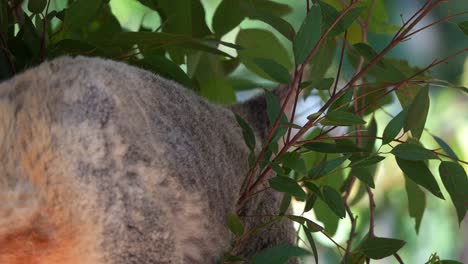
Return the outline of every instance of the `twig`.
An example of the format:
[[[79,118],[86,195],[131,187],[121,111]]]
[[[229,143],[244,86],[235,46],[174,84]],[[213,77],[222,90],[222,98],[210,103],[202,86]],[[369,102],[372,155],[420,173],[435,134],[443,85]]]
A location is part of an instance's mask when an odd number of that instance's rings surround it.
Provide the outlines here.
[[[399,264],[404,264],[404,263],[402,259],[399,255],[400,254],[396,253],[392,255],[395,257]]]
[[[368,195],[369,200],[370,212],[370,216],[369,233],[369,237],[372,238],[375,236],[374,230],[375,222],[375,210],[376,206],[373,193],[370,187],[366,186],[366,190]]]

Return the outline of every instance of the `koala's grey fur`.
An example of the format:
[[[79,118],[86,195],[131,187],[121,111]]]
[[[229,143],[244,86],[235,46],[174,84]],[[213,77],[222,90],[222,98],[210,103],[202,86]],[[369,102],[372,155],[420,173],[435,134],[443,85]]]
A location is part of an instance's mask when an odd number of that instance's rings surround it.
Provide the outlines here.
[[[242,181],[249,168],[247,159],[249,151],[244,142],[241,131],[230,109],[209,103],[184,87],[146,71],[118,62],[96,58],[78,57],[63,57],[42,64],[0,84],[0,263],[108,263],[118,264],[141,263],[212,263],[231,247],[232,236],[224,224],[226,215],[235,211]],[[264,248],[283,243],[293,243],[294,232],[289,222],[281,222],[247,240],[235,253],[248,257]],[[264,99],[260,97],[254,101],[231,107],[255,127],[258,140],[266,135],[268,124]],[[250,215],[272,215],[277,213],[279,199],[276,193],[268,191],[249,202],[243,212]],[[247,229],[259,225],[267,219],[248,217]]]

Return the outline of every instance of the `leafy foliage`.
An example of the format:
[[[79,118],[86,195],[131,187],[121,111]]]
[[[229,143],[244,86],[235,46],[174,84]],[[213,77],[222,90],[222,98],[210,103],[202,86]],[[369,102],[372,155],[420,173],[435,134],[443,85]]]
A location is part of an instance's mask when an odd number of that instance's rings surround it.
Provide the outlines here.
[[[468,182],[466,173],[461,164],[466,164],[441,137],[432,136],[444,152],[425,148],[420,140],[424,133],[430,105],[430,85],[458,88],[455,92],[466,93],[468,88],[431,77],[430,69],[467,50],[439,59],[424,68],[415,67],[408,61],[390,57],[390,51],[419,32],[420,21],[444,0],[426,1],[412,17],[405,17],[400,25],[389,24],[384,0],[343,1],[328,0],[303,2],[303,22],[295,29],[286,16],[294,10],[289,5],[270,0],[252,0],[246,1],[222,0],[215,10],[210,22],[202,0],[171,1],[167,0],[138,0],[145,12],[158,15],[161,22],[149,30],[142,22],[136,30],[121,25],[108,1],[98,0],[53,1],[47,0],[29,0],[18,6],[17,1],[3,0],[0,4],[0,80],[5,80],[24,70],[45,60],[64,55],[100,56],[133,64],[178,82],[216,103],[229,104],[236,102],[235,92],[257,88],[265,82],[290,86],[290,91],[303,91],[303,96],[321,98],[321,108],[309,117],[305,124],[296,125],[294,117],[288,117],[281,111],[287,106],[266,88],[265,94],[271,130],[267,141],[263,142],[261,155],[255,148],[259,144],[247,122],[236,116],[246,143],[251,152],[249,159],[252,168],[238,202],[242,205],[265,184],[284,195],[277,216],[263,226],[248,231],[243,224],[245,216],[231,213],[227,216],[226,225],[236,238],[235,243],[277,221],[294,221],[300,225],[311,252],[295,245],[280,245],[258,253],[249,263],[284,263],[291,257],[310,255],[318,262],[318,252],[313,233],[322,233],[331,239],[341,221],[350,221],[353,230],[346,245],[336,245],[345,263],[362,263],[367,259],[378,259],[397,254],[406,242],[398,239],[376,237],[372,221],[375,216],[375,208],[369,207],[369,226],[355,224],[359,215],[355,215],[355,202],[366,195],[373,205],[376,169],[392,155],[405,177],[409,216],[415,219],[415,228],[418,233],[428,199],[425,190],[444,200],[445,190],[450,197],[460,223],[466,215]],[[382,135],[377,134],[376,115],[393,102],[392,97],[399,101],[397,114],[384,126]],[[305,202],[304,213],[313,210],[323,227],[305,215],[291,215],[289,209],[292,198]],[[368,32],[394,35],[385,47],[380,48],[368,39]],[[440,185],[429,165],[440,161],[438,174],[444,189]],[[467,35],[468,23],[464,21],[453,26],[460,29],[460,35]],[[458,263],[455,261],[441,260],[434,254],[427,263]],[[226,253],[225,263],[246,260]],[[245,20],[256,21],[263,27],[243,27]],[[343,74],[345,63],[352,68],[353,74]],[[234,43],[225,42],[231,32],[236,34]],[[298,99],[291,95],[288,104],[296,107]],[[456,13],[427,27],[447,21],[460,13]],[[358,244],[355,234],[366,237]],[[356,192],[356,198],[351,198],[351,191]]]

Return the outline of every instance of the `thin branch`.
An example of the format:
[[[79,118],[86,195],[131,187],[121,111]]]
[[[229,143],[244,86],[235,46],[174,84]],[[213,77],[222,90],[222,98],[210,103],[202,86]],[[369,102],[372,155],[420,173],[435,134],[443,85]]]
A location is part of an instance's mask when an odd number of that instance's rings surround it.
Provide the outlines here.
[[[366,190],[368,195],[369,200],[370,212],[369,234],[369,237],[372,238],[375,236],[374,230],[375,222],[375,210],[376,206],[373,193],[370,187],[366,186]]]
[[[344,34],[342,46],[341,48],[340,59],[337,73],[333,90],[332,95],[332,96],[336,94],[338,84],[342,68],[344,54],[346,41],[347,39],[347,29]]]
[[[399,255],[399,254],[396,253],[392,255],[395,257],[399,264],[404,264],[403,260],[402,259]]]

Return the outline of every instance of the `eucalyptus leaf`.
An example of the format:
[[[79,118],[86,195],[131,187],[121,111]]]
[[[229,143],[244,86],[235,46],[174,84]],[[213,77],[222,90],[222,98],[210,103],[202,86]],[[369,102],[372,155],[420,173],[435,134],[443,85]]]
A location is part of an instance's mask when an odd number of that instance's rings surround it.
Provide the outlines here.
[[[404,246],[406,242],[402,240],[395,239],[389,238],[373,237],[371,238],[367,237],[360,245],[355,251],[360,251],[364,253],[368,257],[372,259],[381,259],[390,256],[394,254]]]
[[[439,172],[443,183],[452,200],[457,212],[459,223],[463,220],[467,210],[468,210],[468,180],[467,175],[465,171],[462,166],[455,162],[443,161],[439,167]]]
[[[409,179],[405,179],[405,187],[408,199],[408,209],[410,217],[415,219],[415,229],[416,233],[419,233],[420,226],[424,213],[426,206],[426,198],[425,194],[418,185]]]
[[[331,126],[350,126],[366,124],[366,123],[363,119],[356,115],[352,113],[343,111],[333,111],[326,114],[324,119],[320,122],[322,125]]]
[[[78,30],[82,28],[88,24],[94,18],[98,15],[100,9],[105,2],[102,0],[76,0],[69,6],[65,13],[64,24],[64,28],[72,30]]]
[[[289,259],[293,257],[297,257],[311,255],[309,251],[299,247],[291,245],[280,245],[268,248],[253,256],[249,262],[249,264],[282,264],[286,263]]]
[[[221,37],[236,27],[245,19],[246,15],[243,9],[237,0],[223,0],[218,6],[215,11],[213,17],[212,23],[213,29],[217,37]]]
[[[462,31],[464,34],[468,36],[468,21],[462,21],[464,22],[460,22],[459,21],[458,26]]]
[[[226,224],[230,231],[237,236],[239,236],[243,234],[244,232],[244,227],[239,217],[234,213],[229,213],[226,219]]]
[[[269,178],[269,183],[270,187],[280,192],[282,192],[290,194],[295,197],[299,199],[305,200],[307,197],[307,195],[302,188],[297,182],[290,178],[281,176],[277,176],[270,179]]]
[[[280,64],[273,60],[265,58],[256,58],[252,61],[260,68],[272,79],[278,82],[283,84],[287,84],[290,83],[290,75],[287,69],[285,68]]]
[[[407,112],[406,110],[402,110],[399,114],[394,117],[387,125],[384,130],[382,144],[387,144],[394,140],[395,138],[403,128],[405,123],[406,123],[406,118]]]
[[[434,135],[433,136],[434,140],[438,143],[441,148],[451,157],[454,159],[458,159],[458,157],[448,144],[441,138]]]
[[[321,10],[320,5],[314,3],[311,7],[308,13],[301,26],[294,39],[293,46],[295,61],[296,65],[304,63],[306,59],[309,55],[312,50],[317,43],[321,36],[321,25],[322,21]]]
[[[431,151],[417,144],[409,143],[404,143],[398,145],[392,149],[391,153],[397,157],[401,158],[399,159],[411,160],[415,161],[420,160],[437,159],[439,157]]]
[[[343,199],[340,193],[338,192],[334,189],[328,186],[323,186],[323,190],[322,191],[323,195],[323,199],[324,201],[329,207],[338,217],[343,218],[346,216],[346,212]]]
[[[28,3],[28,8],[31,13],[36,14],[40,13],[43,11],[47,4],[47,0],[29,0]]]
[[[417,184],[425,188],[437,197],[444,199],[441,191],[433,175],[426,165],[423,161],[416,161],[406,160],[396,157],[397,164],[407,177],[412,180]]]
[[[429,109],[430,102],[429,95],[429,91],[428,87],[423,87],[416,96],[413,101],[409,107],[405,127],[405,131],[411,130],[413,137],[419,139],[424,129],[425,124],[427,117]]]

